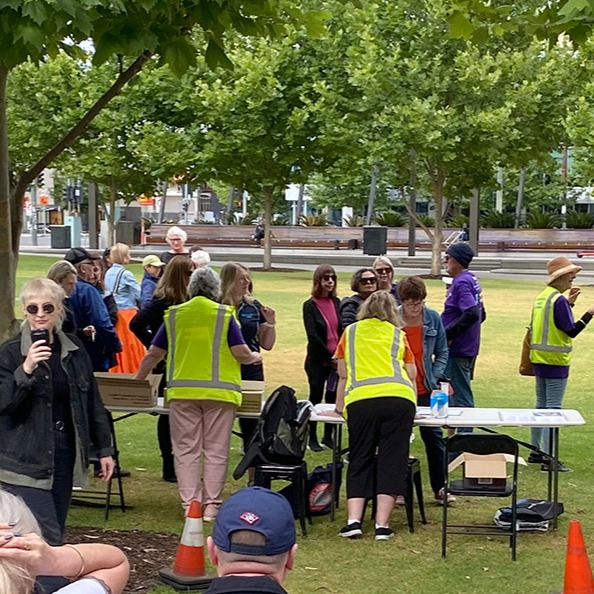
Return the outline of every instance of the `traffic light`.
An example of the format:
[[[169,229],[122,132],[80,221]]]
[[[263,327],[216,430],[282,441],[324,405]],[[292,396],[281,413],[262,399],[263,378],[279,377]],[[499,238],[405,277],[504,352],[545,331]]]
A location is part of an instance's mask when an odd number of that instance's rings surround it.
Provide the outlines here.
[[[43,186],[44,180],[44,172],[41,172],[37,177],[36,182],[38,187],[39,186]]]

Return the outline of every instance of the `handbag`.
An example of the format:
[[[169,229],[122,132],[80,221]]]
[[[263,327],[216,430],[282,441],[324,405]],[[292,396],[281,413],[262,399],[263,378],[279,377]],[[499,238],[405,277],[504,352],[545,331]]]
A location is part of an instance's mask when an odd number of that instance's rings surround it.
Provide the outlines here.
[[[533,366],[530,357],[531,333],[531,329],[532,328],[528,327],[522,343],[521,357],[520,361],[519,370],[520,375],[527,376],[534,376]]]

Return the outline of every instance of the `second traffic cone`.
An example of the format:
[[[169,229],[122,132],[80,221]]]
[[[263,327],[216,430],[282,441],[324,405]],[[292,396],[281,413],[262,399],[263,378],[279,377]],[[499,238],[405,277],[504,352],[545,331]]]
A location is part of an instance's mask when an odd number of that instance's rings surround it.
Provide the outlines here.
[[[563,594],[594,594],[594,581],[590,564],[585,545],[580,523],[578,520],[571,520],[569,526],[568,539]]]
[[[159,572],[161,580],[176,589],[181,590],[186,590],[190,587],[196,589],[204,589],[209,586],[214,576],[206,575],[205,570],[203,525],[200,502],[192,500],[188,513],[172,570],[164,569]]]

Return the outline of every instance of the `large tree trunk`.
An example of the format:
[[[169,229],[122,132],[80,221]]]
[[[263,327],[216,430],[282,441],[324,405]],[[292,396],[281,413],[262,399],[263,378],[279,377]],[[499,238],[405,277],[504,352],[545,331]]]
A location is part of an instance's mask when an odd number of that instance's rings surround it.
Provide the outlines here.
[[[0,292],[0,341],[3,342],[16,331],[17,325],[14,314],[15,296],[15,281],[18,252],[13,249],[11,218],[12,207],[10,197],[10,173],[8,147],[8,137],[6,93],[8,70],[0,65],[0,275],[2,288]]]
[[[271,233],[272,213],[272,209],[274,186],[266,186],[263,191],[264,203],[264,224],[265,228],[264,245],[263,265],[263,269],[268,271],[271,270]]]

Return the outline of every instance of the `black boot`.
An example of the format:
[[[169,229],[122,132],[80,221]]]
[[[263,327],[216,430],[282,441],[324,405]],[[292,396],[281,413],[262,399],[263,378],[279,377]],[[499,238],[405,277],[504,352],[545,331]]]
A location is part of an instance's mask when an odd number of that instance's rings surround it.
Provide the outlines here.
[[[318,441],[317,434],[317,422],[309,422],[309,449],[314,452],[321,452],[323,449]]]
[[[322,445],[330,449],[334,449],[333,432],[334,428],[333,424],[328,423],[324,423],[324,435],[322,439]]]

